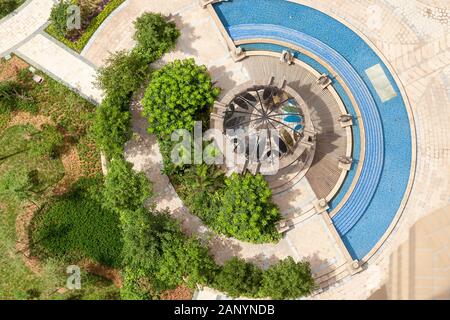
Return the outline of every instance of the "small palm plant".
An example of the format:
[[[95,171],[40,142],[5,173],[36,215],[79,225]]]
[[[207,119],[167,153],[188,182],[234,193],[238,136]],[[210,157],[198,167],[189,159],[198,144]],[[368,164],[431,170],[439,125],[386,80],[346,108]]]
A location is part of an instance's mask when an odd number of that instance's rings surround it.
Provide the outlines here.
[[[184,182],[180,184],[179,192],[193,212],[195,214],[204,219],[208,220],[209,210],[205,210],[205,208],[209,208],[212,200],[212,195],[219,189],[224,186],[224,174],[220,168],[214,165],[200,164],[202,165],[193,166],[187,169],[181,178]]]

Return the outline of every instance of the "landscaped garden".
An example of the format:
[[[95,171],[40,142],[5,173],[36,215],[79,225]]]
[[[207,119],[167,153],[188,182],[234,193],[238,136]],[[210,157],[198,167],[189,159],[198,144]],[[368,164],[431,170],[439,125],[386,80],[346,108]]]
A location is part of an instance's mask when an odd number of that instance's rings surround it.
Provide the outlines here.
[[[6,16],[12,12],[25,2],[25,0],[3,0],[1,1],[0,2],[0,19]]]
[[[108,16],[124,2],[124,0],[61,0],[53,6],[50,18],[50,24],[45,31],[77,52],[81,52],[96,31]],[[73,28],[68,26],[68,21],[77,22],[73,16],[78,11],[70,11],[71,6],[78,6],[80,15],[80,25]]]
[[[132,97],[140,96],[139,92],[145,90],[142,102],[144,113],[149,123],[149,132],[157,136],[164,159],[164,173],[168,174],[188,207],[213,229],[226,235],[253,242],[274,242],[280,238],[274,225],[279,218],[279,211],[270,199],[271,191],[261,175],[236,175],[226,178],[219,167],[205,165],[178,165],[170,162],[170,155],[175,144],[170,138],[172,131],[178,129],[192,129],[196,121],[203,120],[205,130],[208,126],[210,109],[220,90],[214,86],[205,66],[198,66],[193,59],[173,61],[159,70],[148,70],[148,65],[174,46],[179,33],[173,24],[165,22],[161,15],[147,14],[137,20],[136,47],[130,53],[120,52],[115,54],[99,72],[99,83],[106,93],[103,103],[97,110],[95,130],[98,143],[110,161],[110,170],[106,178],[107,184],[112,190],[104,201],[119,212],[124,242],[122,299],[144,299],[160,297],[163,292],[181,285],[193,288],[199,284],[217,288],[233,296],[288,298],[295,298],[310,293],[314,286],[309,263],[305,262],[296,263],[292,258],[281,261],[264,271],[252,264],[239,259],[232,259],[223,266],[217,265],[206,247],[196,237],[188,237],[183,234],[178,223],[171,217],[169,212],[160,212],[151,207],[150,212],[142,206],[147,195],[143,174],[133,174],[130,164],[122,158],[124,144],[130,136],[130,115],[128,106]],[[133,192],[124,192],[120,190],[133,190]],[[142,86],[148,82],[147,88]]]
[[[132,137],[130,104],[140,100],[149,123],[149,132],[157,136],[164,159],[164,170],[189,209],[215,232],[244,241],[256,243],[276,242],[281,238],[274,225],[280,218],[279,209],[271,202],[271,191],[262,175],[247,174],[226,176],[220,167],[212,165],[181,165],[170,162],[170,155],[175,143],[169,138],[174,129],[192,129],[196,121],[202,121],[207,130],[211,106],[221,90],[213,85],[206,66],[200,66],[192,59],[174,61],[157,70],[152,69],[151,64],[174,47],[180,34],[175,25],[159,14],[146,13],[136,20],[135,48],[129,52],[116,52],[98,72],[98,85],[106,94],[101,104],[95,107],[58,83],[42,74],[43,82],[39,84],[32,80],[33,75],[24,66],[0,84],[2,118],[0,170],[0,210],[7,213],[1,217],[8,220],[0,229],[7,245],[2,252],[7,275],[11,277],[25,273],[35,289],[20,298],[48,298],[99,299],[118,298],[127,299],[152,299],[170,296],[174,291],[187,292],[188,297],[198,285],[211,286],[233,297],[274,298],[297,298],[311,293],[315,286],[308,262],[296,262],[290,258],[277,262],[265,270],[241,259],[234,258],[220,265],[215,262],[206,244],[195,236],[186,236],[178,223],[168,211],[156,210],[154,204],[147,201],[152,194],[152,184],[143,173],[137,173],[124,158],[124,145]],[[80,265],[88,282],[81,291],[62,291],[63,267],[71,264]],[[13,287],[2,290],[7,297],[20,295],[21,287]],[[107,166],[106,175],[101,175],[100,150],[105,156]],[[26,268],[40,269],[41,277]],[[113,281],[115,285],[94,276],[95,274]],[[16,250],[21,243],[20,250],[26,257],[21,257]],[[1,283],[15,283],[7,279]],[[25,230],[19,235],[15,230]]]
[[[101,171],[99,152],[89,133],[93,122],[95,106],[80,97],[62,85],[41,73],[34,74],[28,70],[28,65],[17,57],[0,63],[0,202],[1,221],[0,225],[1,253],[0,297],[8,299],[75,299],[75,292],[64,290],[66,278],[66,256],[54,255],[34,257],[31,250],[32,240],[29,236],[29,226],[33,217],[38,217],[49,208],[49,215],[44,222],[54,226],[50,220],[66,200],[74,191],[64,194],[73,188],[76,181],[82,177],[98,176]],[[78,298],[105,299],[118,297],[118,289],[107,279],[96,276],[84,269],[85,283],[82,290],[76,292]],[[77,210],[79,203],[67,204],[67,209]],[[67,214],[71,211],[64,210],[63,218],[76,218]],[[42,77],[43,83],[33,81],[33,76]],[[56,220],[65,226],[74,221],[60,220]],[[78,236],[68,234],[69,237],[82,241]],[[51,244],[66,246],[63,242]],[[43,241],[40,245],[45,248],[47,243]],[[38,231],[45,232],[46,228]],[[72,249],[68,245],[66,250]]]

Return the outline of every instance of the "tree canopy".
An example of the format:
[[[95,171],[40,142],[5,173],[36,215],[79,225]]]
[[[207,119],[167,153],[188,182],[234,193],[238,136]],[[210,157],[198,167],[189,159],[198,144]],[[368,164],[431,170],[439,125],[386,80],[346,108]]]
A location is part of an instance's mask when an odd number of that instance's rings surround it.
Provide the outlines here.
[[[140,87],[143,81],[149,75],[149,67],[145,60],[143,59],[137,54],[133,52],[129,53],[125,51],[118,51],[107,58],[105,66],[100,68],[97,75],[97,83],[99,87],[109,94],[126,97],[130,96],[134,91]]]
[[[222,290],[232,297],[235,298],[242,296],[251,297],[258,297],[261,284],[263,271],[254,265],[236,257],[234,257],[227,261],[215,278],[215,284],[219,290]]]
[[[111,94],[106,96],[101,105],[97,109],[94,123],[92,129],[96,143],[106,154],[110,160],[115,157],[122,157],[124,144],[126,143],[131,135],[130,128],[131,116],[128,110],[129,99],[113,94]]]
[[[315,288],[314,280],[312,276],[309,262],[304,261],[300,262],[295,262],[291,256],[274,265],[264,272],[262,282],[261,295],[275,299],[293,299],[310,294]]]
[[[143,101],[144,114],[147,118],[149,123],[149,132],[157,134],[161,138],[169,138],[173,131],[177,129],[182,129],[191,130],[195,123],[195,121],[200,119],[202,112],[206,112],[220,92],[219,88],[213,87],[210,77],[205,66],[200,66],[196,65],[194,59],[188,59],[184,60],[176,60],[166,65],[161,69],[154,72],[150,83],[146,91]]]
[[[212,227],[218,231],[226,235],[231,236],[243,241],[257,242],[274,242],[280,238],[279,234],[276,229],[275,224],[280,218],[279,209],[271,202],[271,190],[262,175],[254,175],[247,173],[243,175],[239,175],[235,173],[225,180],[225,187],[218,191],[215,196],[214,219]]]

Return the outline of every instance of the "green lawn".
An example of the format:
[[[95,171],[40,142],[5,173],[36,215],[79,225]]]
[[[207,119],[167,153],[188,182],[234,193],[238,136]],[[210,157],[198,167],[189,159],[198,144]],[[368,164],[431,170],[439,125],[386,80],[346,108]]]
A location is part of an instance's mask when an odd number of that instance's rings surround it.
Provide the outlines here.
[[[0,222],[0,299],[109,299],[118,298],[118,289],[108,280],[82,272],[82,289],[58,294],[57,290],[65,287],[67,277],[66,272],[67,263],[57,255],[41,261],[42,269],[39,274],[35,274],[25,265],[22,253],[16,251],[16,219],[32,201],[40,205],[48,202],[51,198],[51,189],[65,176],[64,167],[60,158],[53,159],[48,156],[38,156],[30,150],[33,136],[40,131],[30,124],[6,126],[15,113],[0,113],[0,187]],[[79,154],[83,168],[82,176],[97,175],[100,171],[99,152],[88,135],[93,119],[95,106],[57,82],[42,74],[45,81],[39,85],[30,80],[32,75],[23,69],[15,79],[26,85],[28,93],[36,105],[35,115],[48,116],[65,136],[65,147],[75,146]],[[13,186],[22,186],[14,180],[21,175],[16,173],[33,171],[37,170],[37,183],[25,193],[19,192],[20,197]],[[2,66],[9,62],[1,61]]]

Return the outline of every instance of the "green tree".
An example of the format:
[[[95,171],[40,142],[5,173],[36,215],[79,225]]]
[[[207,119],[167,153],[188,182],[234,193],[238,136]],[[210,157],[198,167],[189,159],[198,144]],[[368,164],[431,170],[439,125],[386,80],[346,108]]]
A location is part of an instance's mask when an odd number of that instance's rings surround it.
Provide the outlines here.
[[[134,172],[132,164],[120,158],[111,160],[108,170],[108,173],[105,179],[105,187],[103,193],[103,200],[104,204],[115,210],[137,210],[142,206],[144,202],[151,194],[151,187],[150,183],[142,172]]]
[[[137,43],[135,50],[140,56],[144,58],[146,62],[150,63],[158,59],[165,53],[174,47],[177,39],[180,35],[180,31],[178,30],[173,22],[168,22],[161,14],[155,13],[145,13],[137,19],[134,23],[136,31],[134,37]]]
[[[107,58],[105,66],[104,66],[99,69],[97,77],[97,85],[108,94],[113,94],[122,97],[129,97],[142,83],[149,73],[149,66],[140,56],[134,53],[128,53],[125,51],[118,51]]]
[[[60,36],[65,37],[68,32],[67,22],[69,18],[69,14],[68,9],[72,4],[70,0],[61,0],[53,6],[50,15],[50,20],[55,30]]]
[[[245,260],[234,257],[227,261],[215,278],[215,286],[220,290],[225,292],[230,296],[235,298],[243,296],[248,297],[258,297],[263,275],[263,271],[254,265],[245,261]]]
[[[279,240],[280,236],[276,229],[276,223],[280,218],[279,209],[271,202],[271,190],[262,175],[253,175],[249,172],[244,175],[239,175],[235,173],[225,180],[225,187],[217,192],[215,196],[215,207],[212,209],[215,214],[215,218],[211,227],[228,236],[233,236],[240,240],[259,243],[264,242],[273,242]]]
[[[57,128],[53,126],[44,124],[41,131],[34,135],[30,144],[30,150],[31,154],[39,156],[47,156],[53,159],[58,157],[62,148],[64,144],[64,140],[63,135],[59,132]]]
[[[150,125],[149,132],[157,134],[161,138],[168,138],[174,130],[179,129],[191,130],[196,120],[200,119],[202,112],[208,111],[208,107],[212,105],[220,90],[212,85],[211,79],[207,71],[205,66],[196,66],[194,59],[187,59],[185,60],[177,60],[168,64],[161,69],[154,72],[150,83],[146,91],[143,101],[144,114],[148,119]]]
[[[207,249],[201,245],[198,240],[186,237],[182,232],[177,222],[170,217],[167,212],[149,211],[143,208],[133,211],[129,210],[121,212],[121,217],[124,241],[123,262],[133,274],[129,275],[130,279],[134,279],[130,285],[131,293],[144,291],[153,295],[164,290],[172,289],[181,284],[185,283],[192,287],[198,283],[207,284],[213,281],[217,268]],[[147,283],[146,279],[151,282],[151,286],[146,285],[144,290],[137,290],[143,286],[138,284]]]
[[[106,96],[101,105],[96,110],[96,114],[92,130],[94,138],[98,147],[104,151],[109,159],[116,157],[122,157],[124,144],[127,142],[131,135],[130,124],[131,120],[131,116],[128,110],[129,99],[113,94],[111,94]]]
[[[143,208],[136,210],[128,210],[121,212],[121,223],[123,231],[124,245],[123,256],[124,264],[137,270],[142,270],[148,275],[156,274],[162,253],[162,242],[166,240],[172,240],[174,234],[179,234],[180,231],[177,223],[169,217],[168,212],[159,212],[155,210],[149,211]]]
[[[260,294],[265,297],[270,297],[274,299],[294,299],[311,294],[315,287],[314,280],[312,276],[309,262],[304,261],[302,262],[295,262],[291,256],[274,265],[264,272]]]

